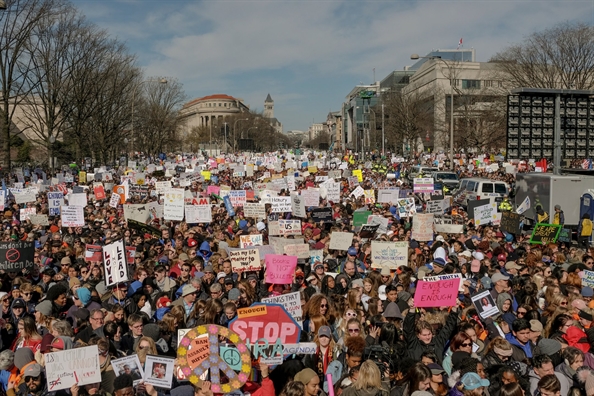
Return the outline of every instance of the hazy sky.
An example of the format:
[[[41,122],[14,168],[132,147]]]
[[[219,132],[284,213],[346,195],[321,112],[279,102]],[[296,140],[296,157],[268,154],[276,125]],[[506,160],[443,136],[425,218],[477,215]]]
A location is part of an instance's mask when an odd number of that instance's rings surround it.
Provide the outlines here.
[[[421,1],[403,0],[379,1],[337,0],[333,1],[283,0],[258,1],[138,0],[72,0],[88,18],[127,44],[131,52],[135,53],[147,77],[160,76],[178,79],[183,85],[189,100],[211,94],[224,93],[240,98],[253,109],[262,110],[265,97],[269,92],[275,102],[275,115],[284,125],[284,130],[306,130],[311,123],[324,121],[329,111],[337,111],[351,89],[359,83],[372,84],[374,67],[378,82],[392,71],[414,63],[408,59],[412,53],[424,54],[433,49],[455,48],[462,36],[465,48],[475,47],[478,61],[486,61],[496,52],[534,32],[561,22],[578,20],[594,24],[594,1],[546,0],[528,1],[515,0]]]

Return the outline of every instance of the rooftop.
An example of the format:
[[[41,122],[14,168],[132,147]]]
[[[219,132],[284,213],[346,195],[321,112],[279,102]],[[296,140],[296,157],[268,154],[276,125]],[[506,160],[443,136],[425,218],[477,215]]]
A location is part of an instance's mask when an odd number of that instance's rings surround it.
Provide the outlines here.
[[[227,100],[240,101],[241,103],[241,99],[235,98],[231,96],[224,94],[215,94],[207,96],[200,98],[194,99],[191,101],[186,103],[183,107],[188,107],[194,104],[202,101],[213,100],[221,100],[219,99]]]

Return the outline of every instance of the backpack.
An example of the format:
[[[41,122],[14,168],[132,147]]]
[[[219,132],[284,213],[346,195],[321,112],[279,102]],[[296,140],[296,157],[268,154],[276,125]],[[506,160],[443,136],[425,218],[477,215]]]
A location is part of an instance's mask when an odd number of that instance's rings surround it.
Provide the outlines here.
[[[591,236],[592,234],[592,221],[588,219],[584,219],[582,222],[582,225],[581,236]]]

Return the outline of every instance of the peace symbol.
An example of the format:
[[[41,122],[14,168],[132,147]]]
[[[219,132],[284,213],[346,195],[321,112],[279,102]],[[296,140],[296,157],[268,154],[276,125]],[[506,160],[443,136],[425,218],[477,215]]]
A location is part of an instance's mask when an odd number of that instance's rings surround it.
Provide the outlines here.
[[[191,329],[181,340],[177,352],[179,368],[186,378],[192,383],[200,387],[203,381],[200,377],[205,372],[210,369],[210,375],[211,389],[213,393],[230,393],[241,388],[249,378],[251,371],[251,354],[249,349],[236,333],[222,326],[214,325],[204,325]],[[203,361],[193,360],[190,355],[191,353],[192,341],[196,338],[205,334],[208,335],[209,345],[209,357]],[[241,369],[239,373],[230,367],[224,359],[219,356],[219,337],[223,337],[236,346],[237,356],[232,356],[228,361],[233,365],[232,361],[237,363],[242,362]],[[221,373],[223,373],[225,382],[221,383]],[[231,353],[236,353],[232,349]]]

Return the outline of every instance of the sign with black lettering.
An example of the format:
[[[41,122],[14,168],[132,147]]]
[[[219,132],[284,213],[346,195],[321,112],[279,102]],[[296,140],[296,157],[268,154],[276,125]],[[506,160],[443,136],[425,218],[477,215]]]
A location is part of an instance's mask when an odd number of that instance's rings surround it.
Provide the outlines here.
[[[375,235],[380,225],[378,224],[373,225],[367,224],[366,224],[362,226],[359,236],[364,239],[373,238]]]
[[[0,242],[0,269],[8,271],[19,271],[23,269],[34,267],[34,244],[31,242],[16,241],[18,242]]]
[[[532,234],[529,242],[533,244],[542,244],[555,243],[562,228],[562,226],[557,224],[547,224],[540,223],[536,224]]]
[[[521,232],[520,223],[520,215],[509,211],[503,211],[500,226],[501,230],[513,234],[518,234]]]
[[[332,208],[316,208],[318,209],[314,209],[311,213],[311,216],[314,221],[314,222],[325,221],[332,221],[333,217],[332,210]]]
[[[474,220],[474,208],[481,206],[486,205],[490,203],[490,199],[481,199],[479,200],[470,200],[468,201],[467,210],[468,218]]]
[[[129,280],[126,259],[126,255],[123,240],[121,240],[102,247],[103,255],[103,259],[105,278],[105,286],[107,287],[126,282]]]

